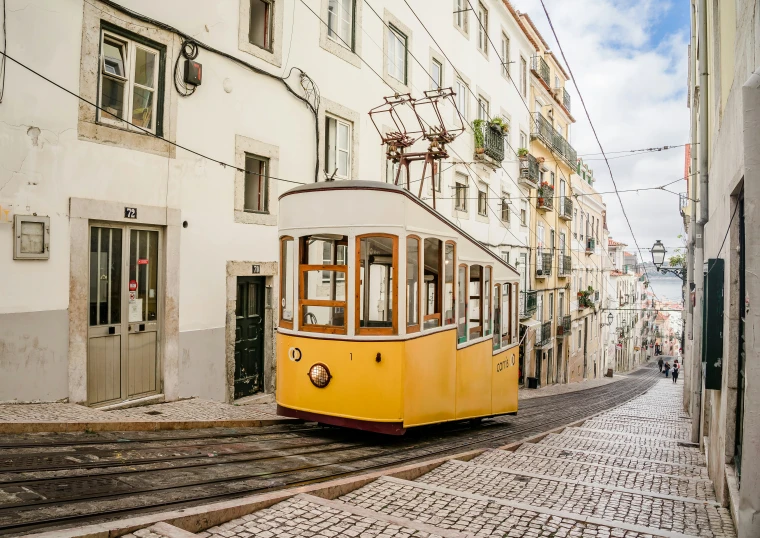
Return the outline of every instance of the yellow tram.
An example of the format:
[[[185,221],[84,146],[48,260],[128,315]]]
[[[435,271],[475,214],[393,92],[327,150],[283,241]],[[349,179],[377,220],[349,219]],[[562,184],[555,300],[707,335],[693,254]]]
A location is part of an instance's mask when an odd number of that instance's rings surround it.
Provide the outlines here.
[[[515,269],[405,189],[381,182],[350,181],[318,183],[295,188],[280,196],[279,217],[281,259],[279,321],[277,340],[277,414],[335,425],[399,435],[414,426],[516,413],[518,406],[518,380],[517,303],[519,274]]]

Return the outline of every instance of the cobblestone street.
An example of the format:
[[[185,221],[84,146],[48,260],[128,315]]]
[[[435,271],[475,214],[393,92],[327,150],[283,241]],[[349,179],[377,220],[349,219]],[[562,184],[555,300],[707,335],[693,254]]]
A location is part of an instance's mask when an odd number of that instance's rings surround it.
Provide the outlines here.
[[[736,536],[730,512],[716,501],[712,483],[707,477],[704,458],[699,449],[687,442],[690,425],[681,412],[682,387],[662,378],[650,391],[581,425],[545,437],[538,442],[521,444],[516,450],[489,450],[468,461],[452,460],[411,481],[386,476],[332,500],[303,494],[195,535],[205,538],[264,538],[358,536],[468,537],[472,536],[529,537],[666,537],[695,536],[708,538]],[[163,525],[134,532],[133,537],[193,536],[183,531],[173,534]]]

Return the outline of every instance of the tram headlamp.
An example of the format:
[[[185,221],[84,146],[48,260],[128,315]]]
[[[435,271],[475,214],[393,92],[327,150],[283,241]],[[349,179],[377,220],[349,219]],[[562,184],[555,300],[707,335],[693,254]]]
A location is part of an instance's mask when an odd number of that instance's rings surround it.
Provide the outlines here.
[[[327,366],[321,363],[316,363],[309,368],[308,376],[313,385],[318,388],[325,388],[329,383],[332,377]]]

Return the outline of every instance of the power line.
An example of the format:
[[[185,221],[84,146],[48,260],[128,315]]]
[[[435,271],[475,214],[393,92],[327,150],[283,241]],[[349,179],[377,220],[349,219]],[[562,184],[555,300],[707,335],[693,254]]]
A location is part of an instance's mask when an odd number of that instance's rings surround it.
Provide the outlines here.
[[[607,152],[608,155],[614,154],[627,153],[637,153],[656,152],[684,147],[691,144],[687,143],[688,144],[674,145],[667,145],[660,147],[638,149],[626,150],[622,150]],[[579,157],[595,155],[600,155],[600,153],[588,153],[584,154],[578,154]]]

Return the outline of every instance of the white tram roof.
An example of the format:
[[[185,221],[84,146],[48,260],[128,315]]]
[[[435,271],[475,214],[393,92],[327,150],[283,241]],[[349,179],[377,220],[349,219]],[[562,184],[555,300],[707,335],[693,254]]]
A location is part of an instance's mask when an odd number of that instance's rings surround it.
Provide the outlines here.
[[[494,264],[502,278],[515,279],[520,276],[517,270],[476,239],[404,188],[383,182],[350,180],[312,183],[293,188],[280,196],[279,215],[279,234],[297,236],[315,233],[336,233],[336,228],[343,229],[341,235],[357,235],[373,233],[390,233],[395,235],[416,234],[422,237],[434,236],[444,240],[453,240],[457,242],[457,257],[460,262],[482,264],[487,263]]]

